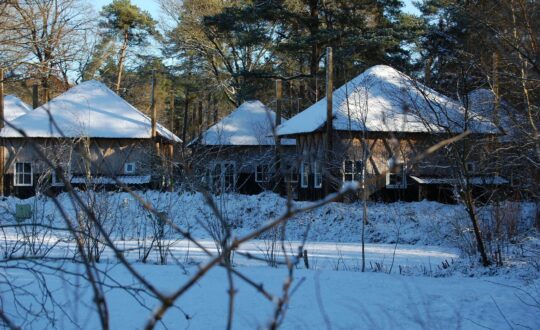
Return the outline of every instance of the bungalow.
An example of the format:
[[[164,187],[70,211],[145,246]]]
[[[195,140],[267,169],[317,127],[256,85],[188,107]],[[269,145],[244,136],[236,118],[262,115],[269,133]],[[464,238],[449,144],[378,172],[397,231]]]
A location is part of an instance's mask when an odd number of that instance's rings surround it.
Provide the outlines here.
[[[435,153],[418,162],[411,162],[430,146],[439,141],[467,130],[471,131],[475,139],[487,139],[501,133],[496,126],[486,118],[466,112],[459,103],[419,83],[389,66],[378,65],[369,69],[333,92],[332,97],[331,136],[327,135],[327,98],[322,99],[276,128],[278,136],[297,139],[297,157],[300,164],[300,179],[298,185],[299,199],[316,199],[338,189],[346,181],[375,178],[367,189],[372,198],[389,200],[430,198],[443,199],[442,193],[451,198],[448,189],[456,184],[456,165],[442,152]],[[499,184],[505,180],[499,177],[487,179],[480,166],[475,166],[475,162],[486,154],[480,143],[477,148],[469,153],[470,170],[478,184]]]
[[[27,196],[39,189],[46,189],[51,187],[61,187],[65,184],[59,179],[44,157],[55,166],[60,166],[65,172],[67,178],[75,185],[113,185],[118,180],[125,184],[148,184],[162,178],[167,172],[160,160],[172,160],[173,151],[172,146],[182,141],[168,130],[132,106],[100,82],[94,81],[87,81],[76,86],[45,104],[11,121],[0,132],[0,136],[2,140],[4,172],[0,174],[4,177],[3,193]]]
[[[188,145],[193,151],[193,166],[209,189],[215,192],[234,191],[250,194],[258,193],[263,190],[275,188],[275,177],[278,159],[281,159],[284,167],[289,169],[290,173],[296,173],[291,169],[295,166],[286,162],[287,158],[294,154],[295,146],[295,139],[281,139],[279,154],[273,132],[277,114],[259,101],[249,101],[244,103],[227,116],[204,132]],[[289,181],[295,179],[294,174],[286,177]]]

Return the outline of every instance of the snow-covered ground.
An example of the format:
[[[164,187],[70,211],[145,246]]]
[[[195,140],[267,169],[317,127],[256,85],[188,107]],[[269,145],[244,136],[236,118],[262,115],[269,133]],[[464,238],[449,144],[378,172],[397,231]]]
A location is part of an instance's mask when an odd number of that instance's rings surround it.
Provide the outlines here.
[[[481,329],[540,328],[540,318],[538,307],[526,305],[534,302],[524,292],[520,291],[521,283],[515,280],[466,278],[462,277],[436,278],[418,276],[410,277],[369,272],[365,273],[327,270],[317,271],[300,269],[295,271],[293,284],[294,290],[283,326],[284,329],[313,329],[326,328],[325,319],[336,329]],[[227,312],[227,277],[223,269],[214,269],[177,302],[178,309],[173,309],[164,317],[162,326],[171,329],[219,329],[225,327]],[[92,309],[90,289],[86,285],[65,274],[46,275],[46,281],[55,299],[65,310],[48,316],[56,319],[55,326],[61,329],[76,328],[68,319],[85,329],[99,328],[99,321]],[[156,301],[145,294],[130,294],[118,288],[108,289],[106,294],[111,318],[111,329],[139,329],[144,326],[152,310],[157,307]],[[254,329],[266,326],[271,319],[275,304],[259,295],[254,288],[237,279],[234,284],[237,292],[234,316],[235,329]],[[187,274],[177,266],[165,265],[135,264],[136,269],[160,289],[170,292],[182,285],[196,269],[190,267]],[[238,271],[263,285],[272,294],[279,295],[286,275],[286,269],[263,267],[237,267]],[[130,286],[136,282],[122,266],[102,264],[102,269],[108,268],[109,281],[117,285]],[[26,272],[18,270],[10,270],[7,274],[30,292],[39,292],[33,277]],[[13,313],[12,297],[7,292],[3,292],[3,306],[6,313]],[[47,320],[37,312],[42,318],[23,325],[27,328],[46,328]],[[67,263],[63,269],[82,272],[82,267]],[[30,304],[35,297],[26,296],[18,298]],[[539,282],[529,288],[539,288]],[[53,272],[49,269],[44,269],[45,274]]]
[[[484,269],[468,252],[474,245],[465,212],[461,206],[427,202],[417,203],[369,204],[369,223],[366,228],[366,273],[361,273],[361,209],[359,204],[332,203],[321,208],[295,216],[286,225],[285,251],[294,255],[306,237],[303,249],[307,250],[310,269],[306,269],[302,260],[295,269],[292,296],[283,328],[298,329],[326,328],[327,322],[334,328],[456,328],[473,329],[540,328],[540,259],[540,241],[534,226],[534,205],[524,203],[507,208],[517,220],[512,244],[505,245],[505,266]],[[37,245],[50,260],[46,261],[3,261],[0,270],[0,308],[19,325],[28,328],[48,328],[51,324],[60,329],[99,327],[99,320],[92,304],[91,290],[81,275],[84,267],[71,261],[75,253],[75,243],[66,231],[36,227]],[[168,250],[168,265],[158,265],[158,254],[154,247],[146,264],[140,263],[141,255],[149,247],[157,220],[126,193],[101,193],[91,196],[97,215],[135,269],[159,289],[170,292],[184,284],[210,257],[169,228],[164,243]],[[221,267],[209,273],[177,301],[176,307],[166,315],[161,325],[170,328],[208,329],[225,327],[227,312],[227,275]],[[158,302],[148,294],[139,290],[140,286],[122,265],[118,264],[111,251],[104,249],[99,267],[103,278],[113,329],[142,328]],[[199,194],[143,192],[142,196],[180,228],[190,232],[207,251],[215,255],[218,250],[207,229],[216,219]],[[264,193],[256,196],[222,195],[215,201],[233,226],[234,236],[241,237],[282,214],[287,201],[274,194]],[[51,199],[40,197],[22,201],[12,197],[0,202],[0,251],[3,257],[17,248],[12,257],[25,250],[21,244],[29,233],[8,226],[18,223],[14,217],[16,204],[30,204],[33,210],[33,218],[25,221],[61,228],[65,225]],[[272,234],[265,234],[240,246],[232,261],[238,271],[264,286],[271,294],[279,296],[287,274],[285,266],[269,267],[266,262],[272,242]],[[235,277],[236,299],[234,318],[235,328],[246,329],[265,327],[272,317],[275,303],[267,300],[239,278]],[[70,202],[67,195],[63,194],[57,198],[73,219],[84,220]],[[487,224],[492,210],[488,207],[480,210],[481,219]],[[284,260],[279,241],[276,249],[277,261]],[[310,202],[297,202],[294,207],[308,206]],[[15,290],[7,286],[7,282],[17,285]],[[45,284],[51,295],[43,295]],[[42,301],[48,309],[39,310]],[[119,287],[131,287],[129,293]]]

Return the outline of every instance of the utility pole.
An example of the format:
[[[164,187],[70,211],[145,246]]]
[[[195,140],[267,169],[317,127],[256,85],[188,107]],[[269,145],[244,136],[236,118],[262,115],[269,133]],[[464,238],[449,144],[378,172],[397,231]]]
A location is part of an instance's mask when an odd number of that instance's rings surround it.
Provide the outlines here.
[[[332,150],[333,118],[333,55],[331,47],[327,47],[326,52],[326,96],[327,100],[326,127],[326,156],[325,154],[326,162],[326,167],[325,171],[327,176],[331,173],[332,155]],[[324,189],[326,195],[330,193],[329,180],[324,183]]]
[[[156,79],[155,70],[152,70],[152,78],[151,99],[151,138],[155,138],[157,134],[156,131],[156,116],[155,95]]]
[[[332,139],[333,117],[333,56],[331,47],[327,47],[326,52],[326,87],[327,109],[326,131],[327,143],[327,152],[330,153],[332,148]]]
[[[280,153],[281,151],[281,138],[276,135],[275,138],[275,147],[276,157],[275,162],[276,174],[275,176],[277,192],[281,192],[282,184],[281,186],[282,180],[282,170]],[[276,134],[277,132],[277,126],[281,125],[282,111],[282,79],[277,79],[275,83],[276,103],[275,129]]]
[[[174,174],[174,145],[171,141],[169,144],[169,183],[168,183],[170,192],[174,190],[174,178],[173,180]],[[174,135],[175,113],[175,93],[173,88],[170,95],[169,115],[170,115],[169,119],[170,123],[170,130]]]

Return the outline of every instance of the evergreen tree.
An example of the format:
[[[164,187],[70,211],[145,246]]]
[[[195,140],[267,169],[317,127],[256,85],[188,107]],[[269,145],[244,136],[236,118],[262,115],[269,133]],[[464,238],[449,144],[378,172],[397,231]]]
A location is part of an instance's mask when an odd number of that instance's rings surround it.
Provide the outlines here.
[[[130,0],[113,0],[113,2],[102,9],[101,13],[102,19],[100,25],[110,37],[117,39],[120,43],[120,47],[118,57],[118,68],[115,88],[117,93],[119,93],[127,54],[128,47],[139,46],[148,43],[149,36],[157,36],[157,32],[155,28],[156,23],[148,12],[142,10],[138,7],[132,4]]]

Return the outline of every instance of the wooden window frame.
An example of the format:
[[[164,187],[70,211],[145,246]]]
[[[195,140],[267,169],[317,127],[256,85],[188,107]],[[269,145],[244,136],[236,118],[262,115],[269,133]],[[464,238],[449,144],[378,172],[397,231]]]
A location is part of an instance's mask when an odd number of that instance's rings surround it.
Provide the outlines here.
[[[208,181],[210,186],[214,192],[236,191],[237,178],[236,163],[235,161],[216,161],[212,162],[207,172],[209,175]],[[227,187],[226,184],[227,179],[226,178],[227,173],[226,172],[228,165],[232,165],[232,187]],[[216,185],[216,180],[217,182],[218,185]]]
[[[257,164],[255,170],[255,181],[258,183],[265,183],[269,182],[270,175],[269,174],[269,166],[266,164]]]
[[[406,167],[404,163],[400,163],[395,166],[395,168],[392,172],[390,168],[389,170],[386,174],[386,188],[389,189],[405,189],[407,188],[407,184]],[[392,183],[392,175],[401,176],[401,181],[397,183]]]
[[[283,180],[287,183],[298,183],[299,180],[298,175],[297,167],[290,164],[286,164],[285,167],[286,167],[285,172],[285,180]]]
[[[362,172],[364,164],[364,162],[360,160],[356,160],[346,159],[342,162],[342,182],[360,181],[362,178]],[[351,162],[350,163],[351,172],[347,172],[347,162]],[[352,180],[346,180],[347,176],[351,176]]]
[[[466,167],[467,171],[471,173],[475,173],[476,171],[476,162],[472,161],[467,161],[465,165],[466,165]]]
[[[309,163],[305,162],[302,162],[300,166],[300,187],[303,188],[308,188],[309,186]]]
[[[313,166],[314,184],[314,188],[319,189],[323,188],[322,187],[322,183],[323,179],[322,174],[322,169],[319,162],[315,161],[312,166]]]
[[[33,185],[33,169],[32,162],[16,162],[14,165],[14,186],[21,187],[32,187]],[[29,175],[30,177],[30,182],[28,183],[20,183],[18,179],[19,173],[16,166],[20,164],[23,164],[23,169],[21,175],[26,176],[24,175]],[[30,165],[30,169],[29,173],[28,173],[24,170],[24,164],[28,164]]]
[[[124,169],[123,173],[126,174],[135,174],[136,172],[136,163],[134,162],[128,162],[124,164]],[[128,169],[129,166],[132,166],[133,169],[130,172]]]

